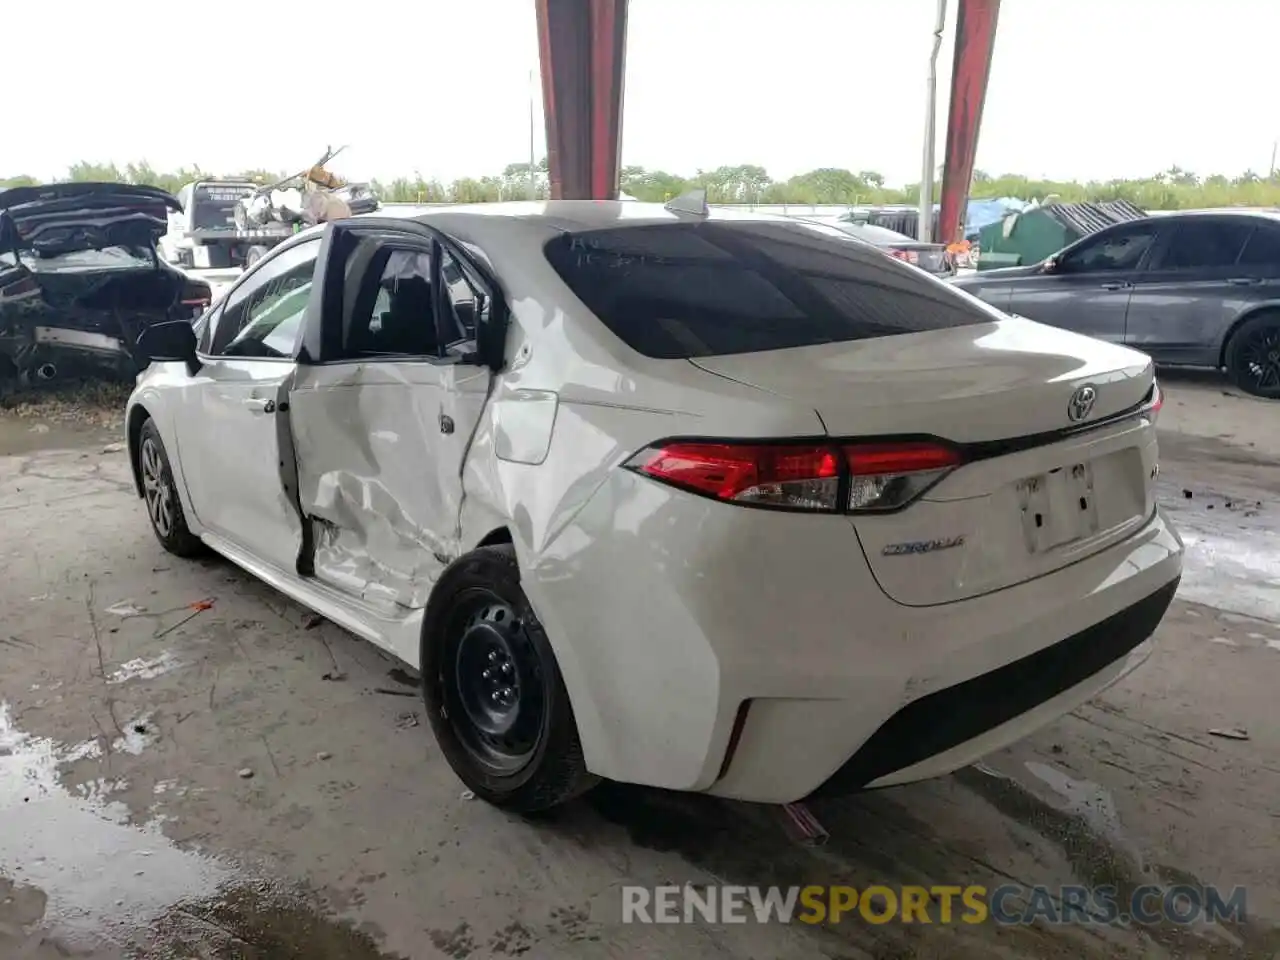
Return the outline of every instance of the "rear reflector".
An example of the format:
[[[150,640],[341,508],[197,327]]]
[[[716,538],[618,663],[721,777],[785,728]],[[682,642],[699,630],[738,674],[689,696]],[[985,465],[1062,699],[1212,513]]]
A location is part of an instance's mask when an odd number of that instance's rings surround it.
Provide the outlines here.
[[[887,442],[840,444],[672,441],[645,448],[630,459],[624,466],[658,481],[716,499],[757,507],[825,512],[880,512],[899,509],[917,498],[962,462],[957,450],[932,442]]]

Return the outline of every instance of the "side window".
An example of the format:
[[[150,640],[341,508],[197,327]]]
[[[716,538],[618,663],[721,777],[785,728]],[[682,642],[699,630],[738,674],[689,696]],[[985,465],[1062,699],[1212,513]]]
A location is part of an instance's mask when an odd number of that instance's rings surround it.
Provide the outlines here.
[[[1152,243],[1156,233],[1156,224],[1144,224],[1137,227],[1113,231],[1083,244],[1062,259],[1060,270],[1065,273],[1108,272],[1135,270]]]
[[[477,327],[490,322],[491,300],[484,284],[466,262],[456,258],[447,250],[442,250],[441,271],[451,309],[451,313],[444,326],[446,347],[475,341]]]
[[[1267,225],[1259,225],[1249,238],[1239,259],[1241,265],[1253,267],[1266,267],[1274,271],[1280,271],[1280,229]]]
[[[292,357],[295,353],[310,292],[320,244],[316,239],[294,246],[263,262],[232,294],[215,320],[209,353],[216,356],[280,359]]]
[[[441,354],[435,323],[434,295],[431,284],[431,253],[421,248],[382,246],[379,240],[368,240],[357,248],[348,264],[348,278],[359,282],[344,339],[342,357],[348,359],[387,357],[435,357]]]
[[[1162,270],[1203,269],[1229,267],[1235,264],[1249,236],[1252,226],[1241,222],[1209,220],[1199,221],[1189,219],[1178,224],[1175,228],[1172,238],[1157,267]]]

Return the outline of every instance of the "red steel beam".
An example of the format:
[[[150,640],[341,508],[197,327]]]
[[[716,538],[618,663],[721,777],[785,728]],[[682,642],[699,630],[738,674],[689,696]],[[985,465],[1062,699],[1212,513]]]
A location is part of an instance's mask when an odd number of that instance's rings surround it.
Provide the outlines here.
[[[952,78],[937,240],[944,243],[961,241],[966,206],[975,166],[977,145],[995,40],[1000,0],[959,0]]]
[[[556,199],[616,199],[619,188],[621,113],[628,0],[535,0],[537,19],[551,196]]]

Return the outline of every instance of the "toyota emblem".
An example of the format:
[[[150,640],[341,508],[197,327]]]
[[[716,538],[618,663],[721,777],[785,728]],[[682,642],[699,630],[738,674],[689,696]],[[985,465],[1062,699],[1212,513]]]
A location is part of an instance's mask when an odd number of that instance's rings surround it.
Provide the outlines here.
[[[1091,385],[1085,385],[1076,389],[1070,399],[1068,407],[1068,417],[1073,422],[1080,422],[1086,419],[1093,408],[1096,398],[1096,388]]]

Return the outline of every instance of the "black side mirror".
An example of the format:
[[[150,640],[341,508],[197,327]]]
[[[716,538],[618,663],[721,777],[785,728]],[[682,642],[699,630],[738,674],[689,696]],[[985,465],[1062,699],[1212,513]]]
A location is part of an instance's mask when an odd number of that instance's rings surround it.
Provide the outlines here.
[[[142,332],[137,341],[137,352],[150,361],[183,361],[187,366],[189,371],[194,374],[201,366],[197,358],[197,340],[192,324],[183,320],[158,323],[148,327]]]

